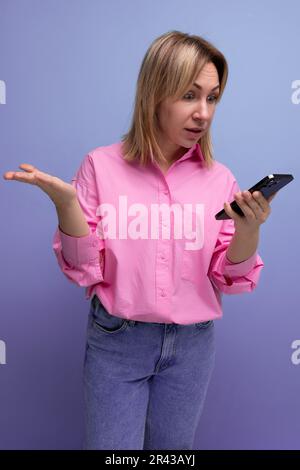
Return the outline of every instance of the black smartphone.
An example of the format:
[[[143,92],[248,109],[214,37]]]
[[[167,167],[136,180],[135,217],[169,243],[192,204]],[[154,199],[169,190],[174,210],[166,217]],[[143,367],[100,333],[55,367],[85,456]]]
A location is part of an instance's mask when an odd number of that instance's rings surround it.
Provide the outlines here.
[[[260,191],[266,199],[267,199],[283,187],[292,181],[295,178],[290,174],[270,174],[262,179],[248,190],[251,194],[255,191]],[[238,205],[235,199],[230,205],[233,210],[240,216],[244,217],[244,214],[241,209]],[[230,219],[231,217],[227,215],[224,209],[220,210],[214,217],[218,220]]]

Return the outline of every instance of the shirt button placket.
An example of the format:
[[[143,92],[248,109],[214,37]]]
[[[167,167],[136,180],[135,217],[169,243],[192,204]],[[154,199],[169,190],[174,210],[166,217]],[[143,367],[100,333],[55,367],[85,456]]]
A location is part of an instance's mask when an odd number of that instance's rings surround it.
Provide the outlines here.
[[[161,228],[157,246],[157,257],[156,261],[157,267],[157,284],[158,306],[161,306],[162,311],[165,313],[167,308],[169,304],[169,268],[168,264],[170,244],[171,244],[171,239],[163,238],[162,237],[162,226]],[[166,203],[164,204],[169,204],[169,193],[168,189],[164,188],[159,191],[159,204]],[[167,227],[171,221],[167,220],[163,220],[162,221],[160,217],[160,223],[163,227]],[[170,229],[170,238],[171,238],[172,234]]]

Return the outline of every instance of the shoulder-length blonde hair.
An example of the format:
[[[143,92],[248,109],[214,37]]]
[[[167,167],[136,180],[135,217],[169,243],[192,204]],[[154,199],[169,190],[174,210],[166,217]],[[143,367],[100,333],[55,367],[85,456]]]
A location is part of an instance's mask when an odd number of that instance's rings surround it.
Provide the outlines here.
[[[156,138],[158,129],[157,108],[160,102],[169,96],[179,99],[193,83],[205,64],[211,62],[215,65],[218,72],[220,87],[219,97],[216,102],[220,101],[227,81],[228,73],[228,66],[224,55],[212,44],[203,38],[196,35],[190,35],[176,30],[165,33],[154,40],[148,49],[143,59],[138,77],[133,115],[129,131],[121,136],[123,159],[128,162],[139,161],[140,165],[145,165],[149,162],[155,160],[159,163],[166,163],[166,159],[162,153]],[[210,132],[210,128],[198,141],[200,145],[207,168],[211,167],[214,159]]]

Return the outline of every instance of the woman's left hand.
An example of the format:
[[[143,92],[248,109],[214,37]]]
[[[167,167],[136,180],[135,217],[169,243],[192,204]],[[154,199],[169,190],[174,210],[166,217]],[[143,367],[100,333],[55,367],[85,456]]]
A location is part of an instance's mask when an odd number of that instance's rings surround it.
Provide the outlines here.
[[[274,194],[267,199],[263,195],[260,191],[254,191],[252,194],[248,191],[243,191],[234,194],[234,198],[236,202],[241,209],[245,216],[245,217],[240,216],[231,208],[229,203],[224,202],[224,210],[234,221],[236,231],[247,233],[252,233],[258,230],[261,224],[265,222],[271,213],[271,208],[269,204],[277,193]]]

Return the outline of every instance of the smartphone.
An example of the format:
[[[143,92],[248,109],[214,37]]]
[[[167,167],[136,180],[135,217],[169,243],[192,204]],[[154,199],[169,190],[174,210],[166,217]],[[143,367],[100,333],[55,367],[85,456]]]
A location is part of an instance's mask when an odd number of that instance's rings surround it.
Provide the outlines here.
[[[255,191],[260,191],[266,199],[267,199],[283,187],[292,181],[295,178],[290,174],[270,174],[262,179],[248,190],[251,194]],[[244,217],[244,214],[241,209],[238,205],[235,199],[230,205],[233,210],[240,216]],[[227,215],[224,209],[220,210],[214,217],[218,220],[230,219],[231,217]]]

